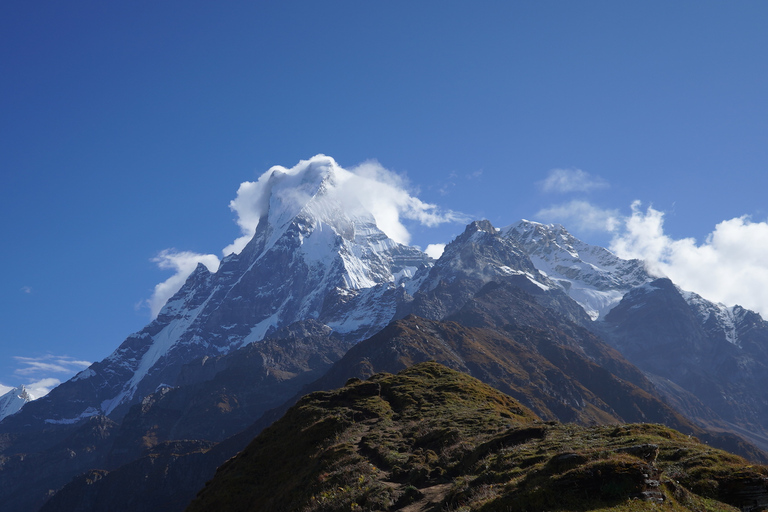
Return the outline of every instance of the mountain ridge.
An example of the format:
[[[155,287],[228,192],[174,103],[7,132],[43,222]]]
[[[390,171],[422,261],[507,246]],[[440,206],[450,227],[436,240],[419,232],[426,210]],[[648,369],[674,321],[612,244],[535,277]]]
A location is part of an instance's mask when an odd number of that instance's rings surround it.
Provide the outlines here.
[[[768,468],[749,466],[744,460],[710,448],[667,428],[649,424],[585,428],[540,421],[519,403],[465,375],[429,361],[394,374],[375,374],[367,380],[351,379],[343,388],[307,395],[270,428],[262,432],[238,456],[226,462],[186,510],[192,512],[215,510],[444,510],[453,506],[468,510],[589,510],[626,510],[626,503],[635,503],[633,510],[652,510],[662,504],[677,510],[737,510],[730,506],[749,507],[768,505]],[[274,460],[282,461],[277,470],[271,465]],[[705,453],[710,462],[701,463]]]
[[[760,459],[764,455],[735,438],[701,428],[735,432],[759,442],[765,431],[754,394],[709,377],[681,382],[645,364],[642,350],[632,352],[632,336],[651,348],[655,329],[665,330],[671,348],[660,355],[669,368],[701,369],[681,364],[679,343],[695,339],[700,353],[722,345],[727,369],[747,364],[752,385],[761,366],[748,358],[761,354],[768,327],[758,314],[714,304],[652,277],[638,260],[621,260],[605,249],[580,242],[562,227],[523,221],[498,230],[488,220],[471,222],[437,260],[387,237],[357,199],[344,193],[345,172],[331,158],[317,157],[287,172],[276,169],[265,178],[267,185],[259,207],[260,219],[248,244],[224,258],[215,273],[200,264],[150,324],[130,337],[111,354],[0,423],[1,450],[0,497],[15,496],[22,511],[25,503],[40,503],[76,475],[98,469],[81,483],[97,478],[113,483],[156,456],[172,466],[186,448],[207,460],[210,443],[225,444],[238,428],[249,433],[270,408],[291,402],[312,379],[335,378],[338,386],[351,376],[365,377],[380,370],[399,371],[404,366],[439,357],[441,362],[483,378],[517,397],[547,419],[578,422],[582,424],[649,420],[667,422]],[[694,383],[741,393],[737,407],[723,407],[717,398],[700,401]],[[661,288],[676,307],[652,310],[638,297]],[[374,340],[381,344],[383,368],[364,356],[349,366],[342,366]],[[34,464],[59,458],[65,445],[70,456],[54,480]],[[643,317],[676,310],[686,325],[668,319],[648,324]],[[413,341],[423,335],[422,344],[388,344],[399,328]],[[200,443],[179,444],[185,434]],[[681,416],[667,405],[674,404],[689,417]]]

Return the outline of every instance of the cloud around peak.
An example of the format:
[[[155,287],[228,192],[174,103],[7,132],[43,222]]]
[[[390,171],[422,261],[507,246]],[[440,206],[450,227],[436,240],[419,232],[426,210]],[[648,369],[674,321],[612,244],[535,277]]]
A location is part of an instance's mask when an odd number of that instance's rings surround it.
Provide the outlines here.
[[[177,251],[173,249],[165,249],[152,259],[161,269],[174,270],[174,274],[166,280],[156,285],[152,296],[146,302],[150,309],[152,318],[156,317],[165,304],[181,287],[189,276],[200,263],[204,264],[210,272],[216,272],[220,262],[217,256],[212,254],[203,254],[186,251]]]
[[[307,160],[303,160],[291,168],[273,166],[256,180],[240,183],[236,197],[230,203],[230,208],[237,216],[236,221],[243,234],[224,249],[222,254],[239,253],[253,236],[261,219],[268,213],[272,191],[271,178],[276,172],[280,176],[301,177],[305,179],[307,175],[323,167],[337,177],[327,186],[325,193],[336,198],[347,207],[357,203],[375,218],[377,226],[395,241],[406,244],[410,242],[411,235],[403,221],[407,220],[431,227],[447,222],[464,222],[467,217],[456,212],[442,209],[436,205],[424,202],[418,198],[404,177],[385,168],[376,160],[369,160],[347,170],[338,165],[334,159],[325,155],[317,155]]]
[[[333,158],[321,154],[300,162],[293,167],[273,166],[253,181],[241,182],[234,198],[228,205],[235,214],[241,235],[221,251],[224,256],[234,253],[239,254],[253,237],[260,222],[268,214],[273,192],[279,190],[279,200],[284,204],[294,202],[292,206],[296,211],[310,198],[300,190],[306,183],[322,179],[329,173],[334,177],[324,182],[324,193],[337,200],[346,208],[361,208],[373,217],[378,227],[393,240],[405,244],[410,243],[411,235],[406,224],[412,222],[430,227],[449,222],[467,222],[468,218],[460,213],[443,209],[438,206],[419,199],[405,177],[387,169],[375,160],[369,160],[349,169],[342,168]],[[175,271],[174,275],[155,286],[153,296],[142,304],[149,308],[154,319],[169,298],[179,290],[198,263],[203,263],[210,271],[215,272],[219,264],[219,258],[212,254],[203,254],[166,249],[152,259],[161,268]]]
[[[644,259],[654,274],[667,276],[685,290],[693,291],[709,299],[729,305],[738,304],[761,313],[763,317],[768,318],[768,222],[754,222],[747,215],[719,222],[701,244],[692,238],[674,239],[663,232],[664,213],[649,206],[643,211],[639,202],[634,202],[630,216],[625,219],[623,228],[614,235],[610,247],[619,257]]]
[[[611,234],[609,249],[622,258],[644,260],[650,272],[660,277],[668,277],[684,290],[695,292],[710,300],[732,306],[737,304],[760,313],[764,318],[768,318],[768,221],[755,222],[747,215],[719,222],[701,243],[692,238],[675,239],[666,233],[664,227],[664,212],[649,206],[644,208],[640,201],[632,202],[629,215],[623,215],[617,210],[602,209],[585,201],[574,201],[541,210],[537,216],[548,222],[560,222],[576,231],[602,231]]]

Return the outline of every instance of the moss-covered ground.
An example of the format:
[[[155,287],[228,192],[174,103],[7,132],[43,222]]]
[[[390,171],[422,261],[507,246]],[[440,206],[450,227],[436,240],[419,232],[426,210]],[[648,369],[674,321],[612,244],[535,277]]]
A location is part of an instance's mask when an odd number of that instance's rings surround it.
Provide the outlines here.
[[[760,510],[761,500],[768,500],[768,468],[749,464],[743,458],[712,448],[674,430],[656,424],[630,424],[588,427],[542,421],[513,399],[468,376],[434,363],[423,363],[395,375],[378,374],[365,381],[355,379],[339,390],[309,394],[226,465],[222,467],[188,510],[341,511],[370,510],[495,511],[590,510],[634,511],[647,510]]]

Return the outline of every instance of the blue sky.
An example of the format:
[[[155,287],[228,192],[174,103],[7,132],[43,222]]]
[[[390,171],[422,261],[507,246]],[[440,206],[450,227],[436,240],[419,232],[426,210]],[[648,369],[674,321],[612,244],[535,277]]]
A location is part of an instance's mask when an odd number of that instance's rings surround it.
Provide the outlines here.
[[[768,56],[768,3],[755,1],[531,2],[258,2],[36,1],[9,0],[0,4],[0,232],[3,275],[0,290],[0,386],[66,379],[85,363],[106,357],[126,336],[148,323],[154,286],[173,275],[152,261],[164,249],[216,255],[242,233],[229,206],[241,182],[255,180],[272,165],[290,166],[323,152],[348,169],[370,159],[407,180],[403,188],[428,203],[502,226],[523,218],[561,223],[588,242],[613,246],[619,253],[655,258],[657,268],[692,288],[713,286],[707,293],[718,300],[768,306],[768,298],[748,285],[768,277],[761,255],[768,251]],[[447,242],[464,228],[455,222],[429,228],[410,220],[411,242],[422,246]],[[724,262],[727,255],[748,257],[734,268]]]

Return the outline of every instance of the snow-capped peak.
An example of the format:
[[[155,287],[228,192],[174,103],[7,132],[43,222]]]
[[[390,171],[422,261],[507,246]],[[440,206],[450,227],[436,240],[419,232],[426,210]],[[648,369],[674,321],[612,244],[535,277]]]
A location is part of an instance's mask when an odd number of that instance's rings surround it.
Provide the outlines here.
[[[646,271],[643,263],[639,260],[623,260],[604,248],[587,244],[571,235],[564,227],[558,224],[543,224],[526,220],[501,228],[501,236],[515,240],[526,251],[537,268],[562,287],[574,300],[580,304],[593,320],[601,317],[616,305],[627,291],[653,279]]]
[[[254,202],[252,213],[261,216],[251,239],[240,252],[224,258],[215,274],[199,265],[178,292],[166,303],[155,320],[140,332],[131,336],[107,359],[92,366],[93,373],[79,378],[78,382],[94,381],[115,383],[101,393],[99,403],[85,404],[107,414],[122,410],[161,385],[174,385],[181,367],[194,358],[220,355],[253,342],[258,342],[275,330],[297,321],[313,319],[331,327],[340,336],[354,342],[379,330],[391,320],[418,270],[431,265],[431,259],[418,249],[399,244],[379,229],[373,214],[363,206],[355,193],[361,186],[359,181],[349,188],[350,181],[363,179],[338,166],[332,158],[319,155],[290,169],[275,167],[263,176],[251,198]],[[67,418],[75,417],[83,411],[72,411]]]
[[[24,385],[21,385],[12,389],[0,397],[0,420],[17,412],[28,402],[33,399],[26,389]]]
[[[276,229],[285,228],[293,219],[302,214],[308,218],[327,223],[333,223],[339,212],[349,210],[341,201],[341,185],[351,177],[351,173],[342,168],[330,157],[319,155],[291,169],[276,167],[270,170],[266,191],[269,198],[266,219]],[[365,213],[361,206],[357,206],[356,213]]]
[[[721,303],[715,303],[708,300],[693,292],[683,290],[678,286],[677,288],[681,295],[691,308],[698,318],[701,324],[710,334],[718,337],[722,336],[730,343],[737,346],[741,346],[741,342],[738,335],[738,327],[743,318],[745,310],[739,306],[727,306]]]

